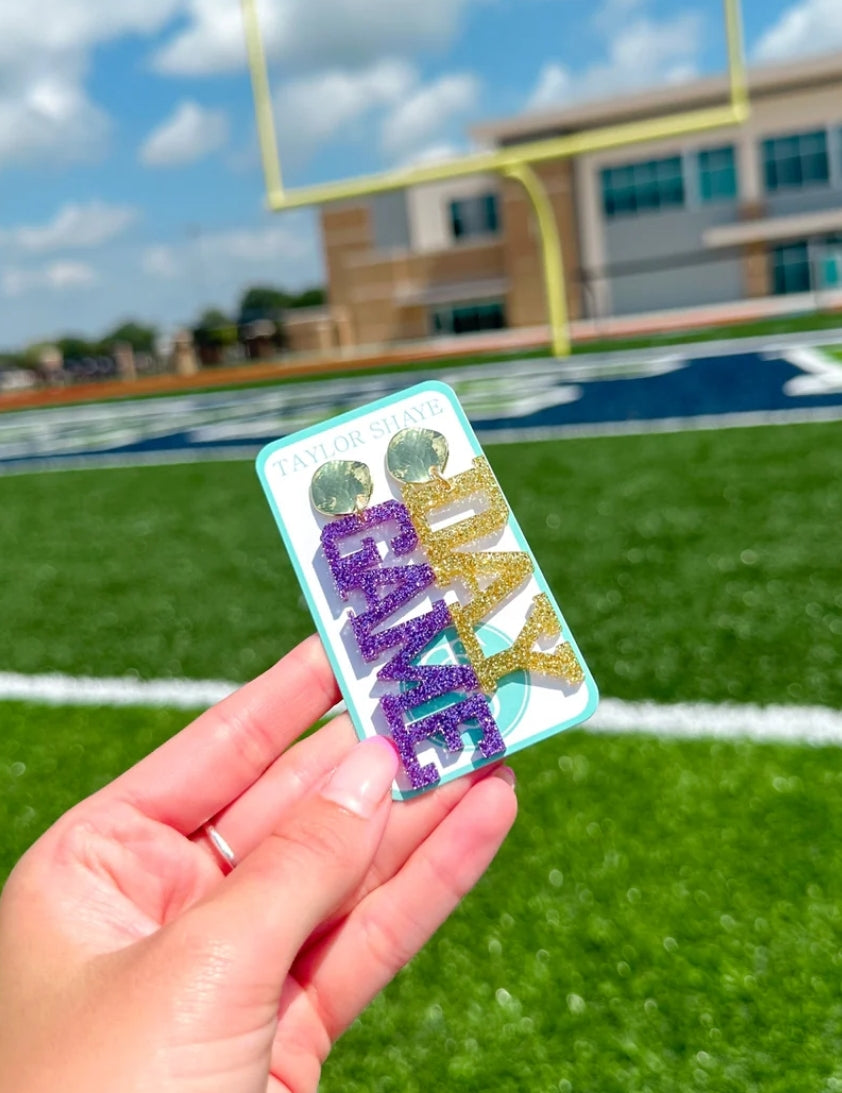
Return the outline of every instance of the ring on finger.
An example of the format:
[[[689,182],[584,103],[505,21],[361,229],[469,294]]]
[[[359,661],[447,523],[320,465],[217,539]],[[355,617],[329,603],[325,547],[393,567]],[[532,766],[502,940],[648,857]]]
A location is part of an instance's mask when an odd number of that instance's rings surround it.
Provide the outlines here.
[[[238,862],[237,856],[228,842],[221,834],[212,822],[208,822],[203,827],[203,831],[213,848],[219,860],[229,873],[237,866]]]

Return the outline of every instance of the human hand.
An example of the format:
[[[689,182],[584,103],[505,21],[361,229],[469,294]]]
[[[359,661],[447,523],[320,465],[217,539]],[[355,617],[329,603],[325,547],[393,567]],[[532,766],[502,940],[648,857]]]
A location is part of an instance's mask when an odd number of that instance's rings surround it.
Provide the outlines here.
[[[317,1089],[322,1064],[334,1042],[385,984],[416,953],[484,872],[516,817],[511,771],[481,772],[394,808],[389,793],[398,758],[385,742],[358,743],[346,715],[284,752],[285,748],[339,698],[321,644],[312,637],[263,676],[204,715],[122,777],[66,814],[27,853],[13,872],[0,901],[0,1089],[5,1093],[142,1093],[306,1093]],[[211,818],[241,863],[229,875],[203,828]]]

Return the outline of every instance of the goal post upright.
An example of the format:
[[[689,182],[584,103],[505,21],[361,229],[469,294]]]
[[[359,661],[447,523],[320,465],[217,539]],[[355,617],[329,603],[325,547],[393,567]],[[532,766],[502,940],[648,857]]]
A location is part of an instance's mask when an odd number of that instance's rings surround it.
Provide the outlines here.
[[[729,97],[723,105],[598,128],[569,136],[554,137],[467,155],[438,163],[402,168],[367,176],[287,190],[284,186],[267,60],[257,8],[258,0],[241,0],[248,59],[269,209],[276,212],[361,198],[423,184],[492,172],[521,182],[533,207],[541,241],[549,321],[553,354],[563,358],[571,353],[561,238],[546,191],[534,167],[542,163],[631,146],[638,143],[681,137],[743,124],[751,113],[744,49],[740,0],[723,0],[728,53]]]

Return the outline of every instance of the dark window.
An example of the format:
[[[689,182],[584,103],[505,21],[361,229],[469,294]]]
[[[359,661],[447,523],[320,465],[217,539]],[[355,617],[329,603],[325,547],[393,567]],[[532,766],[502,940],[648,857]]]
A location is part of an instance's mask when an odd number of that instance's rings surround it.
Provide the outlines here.
[[[622,216],[658,211],[663,209],[681,207],[685,202],[685,189],[682,158],[677,156],[604,169],[602,173],[603,206],[606,217],[610,219]]]
[[[808,293],[811,289],[810,256],[807,240],[798,242],[772,247],[772,261],[773,289],[775,294],[782,295],[796,293]]]
[[[450,205],[450,214],[453,237],[458,239],[481,235],[496,234],[499,230],[499,206],[497,194],[487,194],[481,196],[453,201]]]
[[[507,326],[504,305],[499,300],[485,303],[452,305],[435,309],[432,316],[434,333],[446,335],[456,335],[503,329]]]
[[[842,282],[842,232],[780,245],[771,248],[773,287],[776,294],[807,293],[815,289],[822,290],[837,288]]]
[[[803,189],[812,186],[827,184],[830,179],[830,166],[826,130],[768,139],[762,143],[762,153],[766,191],[772,193],[785,190]]]
[[[724,147],[703,150],[698,153],[699,192],[702,202],[707,203],[724,200],[734,200],[738,193],[737,171],[734,146],[722,146]]]

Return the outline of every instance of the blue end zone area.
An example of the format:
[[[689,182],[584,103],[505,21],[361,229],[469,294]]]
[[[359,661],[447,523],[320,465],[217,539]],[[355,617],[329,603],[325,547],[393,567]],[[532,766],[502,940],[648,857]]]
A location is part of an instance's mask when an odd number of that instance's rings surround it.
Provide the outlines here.
[[[842,419],[842,365],[815,349],[795,349],[776,353],[747,352],[684,356],[677,350],[647,356],[623,354],[598,359],[583,357],[568,361],[526,360],[486,366],[274,385],[261,388],[6,413],[0,416],[0,472],[52,467],[165,462],[252,457],[265,443],[427,378],[440,378],[455,388],[477,432],[487,443],[539,438]]]

